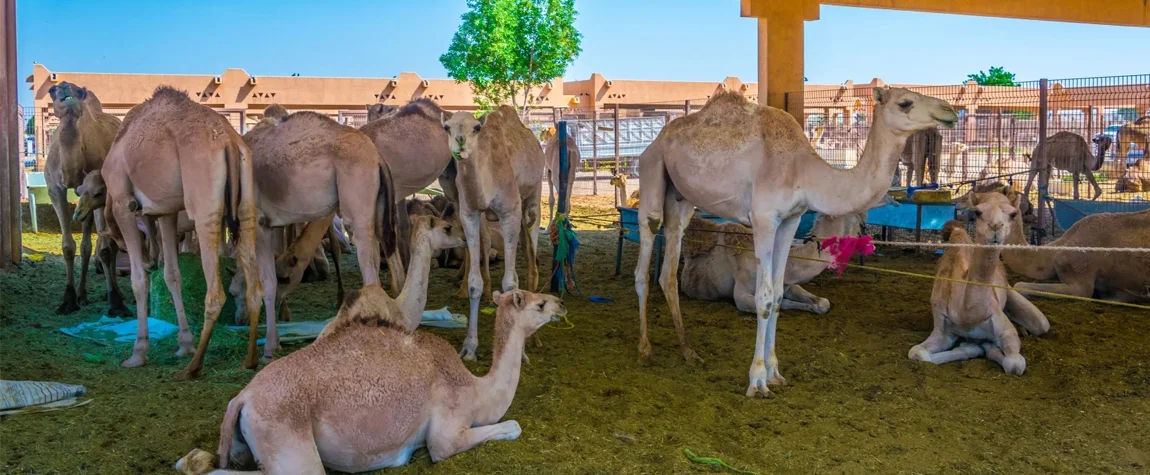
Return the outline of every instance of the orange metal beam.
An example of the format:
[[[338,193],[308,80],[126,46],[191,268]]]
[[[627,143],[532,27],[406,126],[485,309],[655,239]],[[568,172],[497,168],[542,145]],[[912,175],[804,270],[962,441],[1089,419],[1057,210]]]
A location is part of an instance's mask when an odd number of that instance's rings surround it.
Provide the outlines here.
[[[800,0],[809,3],[827,5],[857,7],[1006,18],[1085,23],[1118,26],[1150,27],[1150,3],[1143,0],[966,0],[959,1],[950,0]],[[775,5],[795,0],[741,0],[741,14],[745,17],[768,17]]]

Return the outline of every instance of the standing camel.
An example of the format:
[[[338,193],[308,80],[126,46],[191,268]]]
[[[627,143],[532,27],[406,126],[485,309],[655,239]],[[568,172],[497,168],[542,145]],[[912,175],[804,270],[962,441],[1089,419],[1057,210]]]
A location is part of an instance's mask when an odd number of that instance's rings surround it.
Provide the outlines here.
[[[88,303],[87,290],[88,263],[92,252],[91,236],[94,226],[103,227],[103,216],[86,216],[82,219],[81,262],[79,286],[75,285],[75,262],[76,245],[71,232],[73,214],[68,210],[67,191],[81,185],[88,173],[101,168],[121,124],[119,119],[102,111],[102,107],[95,94],[72,83],[62,82],[49,89],[54,115],[61,121],[50,144],[45,166],[45,174],[53,207],[59,221],[62,238],[62,248],[66,271],[66,285],[63,300],[56,310],[57,315],[73,313]],[[114,271],[105,274],[109,303],[108,316],[129,316],[117,285]],[[110,253],[114,259],[117,250],[107,251],[100,246],[110,244],[105,240],[98,238],[97,249],[99,253]]]
[[[641,156],[639,164],[641,181],[639,211],[641,247],[635,275],[640,317],[640,357],[645,363],[652,360],[647,331],[648,274],[655,235],[664,226],[666,249],[660,283],[671,310],[683,357],[689,362],[700,359],[688,343],[679,308],[677,274],[684,229],[697,207],[708,213],[751,226],[759,264],[754,295],[758,323],[754,356],[750,369],[747,396],[769,395],[768,384],[786,384],[779,371],[774,342],[787,256],[803,213],[809,209],[836,217],[862,211],[885,194],[907,138],[916,131],[957,122],[957,115],[947,102],[900,88],[874,88],[874,121],[858,164],[850,170],[839,169],[822,160],[812,148],[797,121],[785,111],[748,102],[742,95],[732,91],[714,95],[700,112],[671,121]]]
[[[468,248],[468,271],[467,284],[470,307],[468,334],[461,352],[463,359],[474,360],[477,343],[477,324],[480,298],[484,288],[484,280],[480,272],[481,257],[486,267],[487,253],[481,253],[480,227],[485,214],[493,214],[498,217],[503,233],[505,263],[502,290],[506,292],[519,287],[516,269],[516,248],[521,238],[526,240],[527,289],[537,289],[538,273],[536,254],[540,217],[540,202],[544,161],[542,150],[535,136],[521,122],[514,108],[502,106],[478,120],[471,112],[457,112],[441,118],[443,128],[448,131],[450,152],[457,158],[459,212]]]
[[[547,138],[544,151],[545,157],[545,171],[548,183],[548,190],[549,222],[553,222],[555,217],[555,195],[560,172],[560,163],[558,133]],[[567,194],[565,202],[559,206],[570,213],[570,198],[576,175],[581,159],[574,137],[569,134],[567,138],[568,164],[568,172],[566,178],[566,186]]]
[[[1036,174],[1040,176],[1040,192],[1046,187],[1054,168],[1072,173],[1073,177],[1073,199],[1079,199],[1079,190],[1080,174],[1085,174],[1087,180],[1094,189],[1093,201],[1102,194],[1102,190],[1096,181],[1093,172],[1099,170],[1102,166],[1109,143],[1109,137],[1097,138],[1098,148],[1097,154],[1092,153],[1091,148],[1084,138],[1072,132],[1061,131],[1039,142],[1030,157],[1030,165],[1027,183],[1022,194],[1028,197]],[[1047,182],[1041,180],[1044,175]]]
[[[393,289],[398,292],[402,285],[403,267],[397,251],[396,200],[388,166],[381,159],[372,141],[359,130],[339,123],[324,115],[308,111],[302,111],[271,121],[266,120],[243,136],[253,154],[253,168],[260,227],[257,256],[262,282],[267,333],[263,359],[270,362],[278,345],[275,317],[275,306],[300,282],[303,272],[323,238],[331,229],[333,213],[338,210],[350,225],[364,285],[379,283],[379,260],[377,237],[383,242]],[[290,280],[277,301],[276,259],[270,229],[307,222],[302,234],[290,247],[288,261],[293,267]]]
[[[1146,157],[1150,152],[1150,116],[1144,116],[1131,123],[1121,126],[1116,133],[1117,148],[1115,158],[1106,174],[1112,178],[1123,176],[1129,159],[1128,155],[1132,144],[1138,144]]]
[[[137,367],[148,363],[148,280],[143,265],[142,236],[137,227],[137,214],[158,216],[165,262],[164,277],[176,307],[179,327],[177,356],[186,356],[192,351],[192,335],[184,316],[175,235],[177,213],[184,209],[195,224],[206,285],[204,326],[194,359],[176,376],[181,379],[198,377],[212,333],[225,299],[219,273],[218,254],[225,223],[230,241],[235,243],[238,268],[248,282],[245,298],[250,328],[247,356],[243,367],[251,369],[257,366],[256,348],[258,313],[262,293],[255,254],[257,224],[251,153],[241,137],[224,117],[207,107],[194,102],[184,92],[162,85],[143,103],[130,110],[102,168],[107,190],[106,214],[115,217],[109,224],[110,232],[124,241],[131,263],[131,277],[138,322],[138,332],[131,357],[120,364],[125,367]]]
[[[943,138],[936,126],[916,132],[909,137],[900,157],[900,161],[906,168],[906,174],[905,185],[923,186],[925,171],[929,168],[930,183],[937,183],[939,174],[939,163],[942,152]]]

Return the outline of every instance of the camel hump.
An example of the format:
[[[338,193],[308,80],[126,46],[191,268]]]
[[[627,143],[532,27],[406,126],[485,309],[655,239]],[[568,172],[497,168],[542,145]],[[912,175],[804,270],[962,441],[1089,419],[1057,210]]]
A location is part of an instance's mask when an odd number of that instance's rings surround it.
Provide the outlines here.
[[[396,321],[397,315],[392,315],[391,308],[392,299],[387,295],[379,284],[373,284],[348,293],[330,327],[337,331],[348,328],[365,327],[375,327],[403,329],[402,322]]]
[[[168,85],[159,85],[154,91],[152,96],[149,101],[153,100],[158,101],[166,100],[174,102],[182,102],[191,101],[191,100],[186,91],[180,90]]]
[[[290,115],[286,108],[278,104],[273,104],[264,109],[264,118],[281,119],[285,118]]]
[[[443,110],[432,100],[428,98],[419,98],[408,103],[399,109],[398,114],[402,116],[407,115],[421,115],[439,122]]]

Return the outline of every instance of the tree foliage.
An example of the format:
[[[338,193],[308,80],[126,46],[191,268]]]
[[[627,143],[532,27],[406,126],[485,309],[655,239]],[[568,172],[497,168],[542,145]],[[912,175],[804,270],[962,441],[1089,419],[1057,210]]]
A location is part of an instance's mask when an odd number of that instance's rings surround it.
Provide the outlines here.
[[[968,74],[967,79],[975,81],[977,84],[987,86],[1009,86],[1014,87],[1019,85],[1015,81],[1015,74],[1008,72],[1002,67],[990,67],[989,72],[983,71],[973,74]]]
[[[25,131],[25,135],[35,135],[35,124],[34,117],[30,117],[26,122]]]
[[[439,58],[453,80],[470,82],[477,104],[485,110],[509,102],[526,110],[531,89],[563,75],[580,52],[581,35],[574,27],[576,12],[573,0],[467,0],[469,11],[462,16],[462,22],[447,52]]]

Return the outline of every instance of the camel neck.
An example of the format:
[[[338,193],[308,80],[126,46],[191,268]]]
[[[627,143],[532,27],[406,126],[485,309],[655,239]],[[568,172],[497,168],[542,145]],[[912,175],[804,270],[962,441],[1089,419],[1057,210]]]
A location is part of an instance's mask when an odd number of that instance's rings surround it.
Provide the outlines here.
[[[467,159],[457,161],[457,172],[456,183],[461,193],[467,193],[467,202],[477,210],[484,209],[487,203],[486,191],[492,187],[492,172],[489,157],[492,151],[490,144],[480,143]]]
[[[799,178],[799,188],[804,190],[808,207],[824,214],[840,216],[856,212],[873,204],[887,191],[902,149],[909,135],[892,131],[880,114],[875,119],[868,135],[865,148],[855,167],[848,169],[841,169],[827,164],[811,148],[810,153],[821,166],[811,169],[812,173],[802,173]]]
[[[396,300],[401,312],[407,329],[414,330],[418,325],[426,305],[427,293],[427,280],[430,267],[431,247],[430,243],[423,235],[423,230],[416,234],[414,241],[415,245],[411,252],[411,258],[406,279],[401,291]]]
[[[979,282],[991,282],[998,265],[1000,265],[1000,255],[1001,251],[999,249],[975,248],[971,254],[971,265],[968,270],[968,280]]]
[[[616,195],[619,207],[625,207],[628,198],[626,185],[627,184],[623,183],[616,186]]]
[[[1004,250],[1001,254],[1004,264],[1014,272],[1035,280],[1046,280],[1055,278],[1052,255],[1048,252],[1025,251],[1015,250]],[[1012,223],[1012,229],[1004,244],[1019,245],[1028,245],[1023,232],[1023,224],[1021,216],[1017,216]]]
[[[480,413],[477,419],[496,421],[505,414],[515,395],[522,366],[525,336],[511,321],[504,321],[511,318],[497,315],[494,342],[494,354],[492,366],[488,374],[479,379],[478,392]]]

